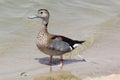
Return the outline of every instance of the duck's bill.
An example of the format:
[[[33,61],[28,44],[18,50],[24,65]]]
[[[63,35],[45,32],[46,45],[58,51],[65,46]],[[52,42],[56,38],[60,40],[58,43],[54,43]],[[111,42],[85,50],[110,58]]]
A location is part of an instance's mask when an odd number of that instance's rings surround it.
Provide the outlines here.
[[[34,15],[27,17],[30,19],[38,18],[38,17],[35,13]]]

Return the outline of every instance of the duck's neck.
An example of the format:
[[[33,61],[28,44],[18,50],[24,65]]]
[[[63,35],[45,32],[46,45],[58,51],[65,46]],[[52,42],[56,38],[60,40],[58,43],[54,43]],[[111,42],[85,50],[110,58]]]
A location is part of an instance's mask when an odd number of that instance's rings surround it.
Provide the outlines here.
[[[42,21],[42,25],[43,25],[47,27],[49,21],[48,17],[47,19],[43,19]]]
[[[49,20],[47,19],[43,19],[42,23],[42,27],[41,31],[44,33],[48,33],[47,27],[48,25]]]

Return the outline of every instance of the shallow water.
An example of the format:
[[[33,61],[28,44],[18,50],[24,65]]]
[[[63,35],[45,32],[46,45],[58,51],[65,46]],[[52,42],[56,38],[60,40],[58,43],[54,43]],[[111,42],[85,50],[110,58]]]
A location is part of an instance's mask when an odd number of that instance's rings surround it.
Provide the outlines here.
[[[27,19],[28,16],[33,14],[37,12],[35,11],[41,8],[45,8],[49,10],[50,12],[51,17],[50,18],[49,31],[56,34],[63,34],[66,36],[74,38],[72,39],[77,39],[82,40],[80,39],[85,39],[90,36],[97,35],[103,30],[103,33],[106,34],[106,32],[102,29],[101,31],[101,26],[97,26],[108,22],[108,24],[110,20],[117,18],[120,12],[120,1],[118,0],[73,0],[56,0],[58,1],[54,0],[50,1],[51,0],[26,0],[28,1],[22,0],[17,1],[15,0],[0,0],[0,11],[1,9],[0,18],[0,54],[7,54],[14,53],[17,51],[24,52],[28,51],[29,52],[34,51],[36,47],[35,44],[35,40],[36,36],[40,29],[40,26],[39,28],[41,21],[39,20],[31,20]],[[115,29],[116,24],[115,24],[111,27],[106,27],[105,30],[110,30]],[[105,25],[108,26],[110,25]],[[72,30],[72,34],[71,32]],[[29,51],[28,49],[29,47]]]
[[[27,17],[35,13],[38,9],[45,8],[49,10],[50,14],[50,21],[49,26],[48,28],[50,33],[59,34],[64,35],[71,38],[81,40],[85,40],[91,37],[93,38],[95,42],[94,43],[95,45],[91,53],[96,54],[98,49],[101,53],[104,49],[107,53],[103,57],[105,60],[108,54],[109,56],[109,51],[115,54],[114,50],[117,53],[119,53],[119,43],[120,37],[119,39],[120,29],[120,0],[25,0],[0,0],[0,51],[0,76],[7,75],[13,74],[18,72],[25,71],[37,72],[38,71],[44,72],[48,72],[48,68],[34,60],[34,58],[39,58],[43,56],[45,54],[38,54],[40,53],[38,49],[36,47],[36,37],[40,29],[41,22],[42,21],[38,19],[30,20]],[[116,61],[118,58],[114,55],[112,54]],[[116,44],[111,44],[109,43],[114,43],[112,42],[116,42]],[[98,43],[100,43],[98,48]],[[83,67],[85,67],[84,64]],[[108,51],[106,50],[109,49]]]

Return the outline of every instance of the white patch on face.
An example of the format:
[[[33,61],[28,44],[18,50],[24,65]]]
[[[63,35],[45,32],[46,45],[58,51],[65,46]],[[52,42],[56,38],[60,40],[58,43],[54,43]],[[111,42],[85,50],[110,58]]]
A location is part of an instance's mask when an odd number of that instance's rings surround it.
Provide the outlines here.
[[[47,18],[48,16],[47,12],[43,11],[39,12],[40,17],[43,18]]]
[[[42,15],[42,17],[47,17],[48,16],[47,13],[44,12]]]

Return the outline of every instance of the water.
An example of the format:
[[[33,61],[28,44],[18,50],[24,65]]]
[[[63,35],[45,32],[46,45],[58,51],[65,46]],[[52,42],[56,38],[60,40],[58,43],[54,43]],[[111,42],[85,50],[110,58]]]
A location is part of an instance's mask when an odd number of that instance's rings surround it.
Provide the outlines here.
[[[48,28],[50,33],[59,34],[64,35],[71,38],[81,40],[85,40],[90,37],[91,37],[95,40],[94,44],[97,46],[99,42],[100,44],[98,45],[104,46],[102,50],[106,50],[104,48],[110,47],[109,48],[109,50],[114,49],[113,51],[117,51],[119,47],[119,43],[118,44],[118,45],[111,44],[111,45],[108,43],[119,42],[120,39],[119,37],[120,31],[120,4],[120,0],[0,0],[0,64],[0,74],[2,75],[6,74],[10,74],[16,72],[26,70],[24,71],[30,70],[28,69],[33,70],[32,66],[35,66],[34,68],[36,71],[36,66],[34,64],[38,65],[37,69],[38,69],[40,64],[32,59],[39,57],[44,54],[38,54],[40,53],[38,49],[36,47],[36,37],[40,29],[41,22],[42,21],[38,19],[30,20],[27,17],[35,13],[39,9],[44,8],[50,11],[50,21],[49,26]],[[108,46],[105,45],[110,45]],[[98,47],[101,48],[103,47]],[[25,67],[24,69],[22,68]]]
[[[117,18],[120,12],[119,13],[120,7],[120,1],[118,0],[73,0],[51,0],[53,1],[47,0],[26,0],[28,1],[22,0],[17,1],[15,0],[0,0],[0,12],[1,10],[0,17],[0,54],[7,54],[14,53],[14,51],[19,51],[23,52],[27,51],[28,48],[30,48],[30,50],[34,50],[36,48],[34,43],[35,41],[36,35],[38,32],[40,28],[40,26],[39,28],[41,22],[38,22],[41,20],[36,20],[32,21],[27,19],[28,16],[31,15],[36,12],[36,10],[40,9],[41,8],[45,8],[49,10],[50,12],[51,17],[50,18],[49,31],[53,33],[59,34],[63,34],[67,36],[71,37],[75,39],[85,39],[90,36],[95,35],[96,35],[96,32],[101,32],[101,27],[97,25],[99,25],[103,24],[105,22],[112,20],[113,18]],[[81,38],[76,37],[78,36],[81,36]],[[109,30],[109,27],[105,28]],[[74,34],[71,34],[71,30],[72,32]],[[114,26],[112,26],[113,28],[114,30]],[[65,33],[62,32],[64,31]]]

